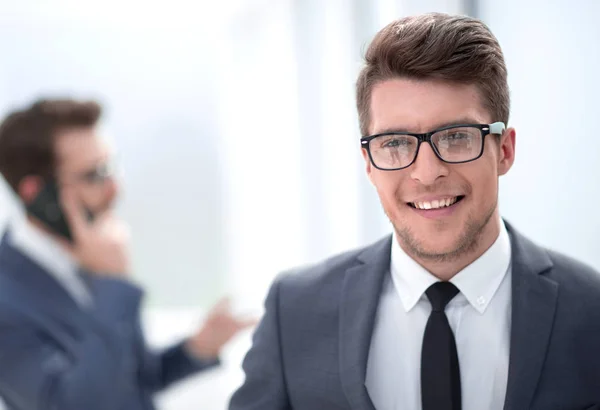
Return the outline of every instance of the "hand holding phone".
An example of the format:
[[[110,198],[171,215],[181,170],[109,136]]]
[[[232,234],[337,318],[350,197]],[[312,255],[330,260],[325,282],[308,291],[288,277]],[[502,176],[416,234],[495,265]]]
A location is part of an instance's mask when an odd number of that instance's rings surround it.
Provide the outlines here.
[[[73,240],[70,228],[65,216],[59,198],[59,187],[55,180],[51,179],[45,181],[36,196],[30,202],[26,203],[26,211],[40,222],[50,231],[56,235],[65,239],[70,242]],[[86,218],[91,221],[94,215],[88,210],[86,210]]]
[[[71,247],[74,254],[82,267],[94,273],[107,275],[122,276],[127,275],[129,271],[129,232],[125,224],[109,212],[98,215],[91,221],[88,217],[88,213],[76,195],[67,188],[62,188],[60,195],[60,201],[65,217],[71,232],[72,240]]]

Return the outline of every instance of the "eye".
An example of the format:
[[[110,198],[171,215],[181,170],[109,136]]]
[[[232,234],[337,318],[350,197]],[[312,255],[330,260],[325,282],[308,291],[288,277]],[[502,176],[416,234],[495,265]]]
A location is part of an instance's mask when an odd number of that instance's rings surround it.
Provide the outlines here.
[[[381,146],[384,148],[392,148],[407,147],[411,145],[412,143],[410,140],[405,137],[390,137],[383,142]]]
[[[92,183],[96,183],[103,182],[108,177],[110,177],[111,173],[111,169],[108,164],[101,164],[94,169],[86,172],[82,174],[82,178],[86,181]]]
[[[464,139],[468,139],[472,136],[470,134],[462,132],[453,132],[442,135],[440,139],[442,141],[448,141],[448,142],[464,140]]]

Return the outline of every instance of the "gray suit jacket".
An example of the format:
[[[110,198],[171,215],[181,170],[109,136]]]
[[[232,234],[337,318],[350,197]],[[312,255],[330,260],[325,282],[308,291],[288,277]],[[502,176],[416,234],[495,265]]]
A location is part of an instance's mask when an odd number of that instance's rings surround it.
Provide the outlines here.
[[[375,410],[365,386],[367,358],[384,277],[389,271],[391,236],[370,246],[334,257],[320,264],[281,277],[273,283],[266,301],[266,312],[254,335],[253,344],[244,361],[245,382],[231,399],[229,410],[335,410],[340,409]],[[588,266],[560,254],[537,246],[507,224],[512,244],[512,320],[509,371],[505,410],[537,409],[541,410],[600,409],[600,275]]]

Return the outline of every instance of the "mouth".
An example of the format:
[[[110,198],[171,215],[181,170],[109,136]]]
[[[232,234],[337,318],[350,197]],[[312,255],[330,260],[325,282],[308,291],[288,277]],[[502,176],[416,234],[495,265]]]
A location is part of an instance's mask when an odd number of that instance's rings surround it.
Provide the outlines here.
[[[422,210],[434,210],[447,208],[451,207],[455,205],[466,197],[462,195],[460,196],[448,197],[430,201],[426,201],[412,202],[407,203],[411,208]]]

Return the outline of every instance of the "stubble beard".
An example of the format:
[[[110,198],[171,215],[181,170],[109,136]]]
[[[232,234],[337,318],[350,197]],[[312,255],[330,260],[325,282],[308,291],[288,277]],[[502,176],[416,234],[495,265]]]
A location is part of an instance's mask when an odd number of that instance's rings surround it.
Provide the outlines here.
[[[495,213],[497,206],[497,199],[484,215],[478,219],[471,212],[468,216],[455,247],[451,251],[440,253],[431,251],[425,248],[422,243],[408,226],[399,226],[388,216],[401,243],[406,253],[415,259],[420,260],[437,263],[445,263],[455,261],[467,255],[471,254],[477,250],[482,236]]]

